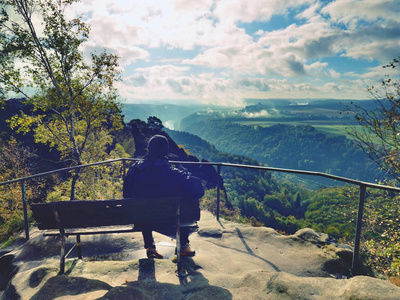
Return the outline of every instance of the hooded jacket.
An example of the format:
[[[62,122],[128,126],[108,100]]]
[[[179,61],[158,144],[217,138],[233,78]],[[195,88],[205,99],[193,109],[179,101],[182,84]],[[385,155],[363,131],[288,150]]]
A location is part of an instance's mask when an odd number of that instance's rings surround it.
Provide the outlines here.
[[[142,161],[136,162],[129,170],[123,186],[123,197],[126,198],[143,196],[148,197],[179,196],[198,199],[204,195],[204,192],[201,181],[199,178],[191,176],[186,172],[173,167],[169,163],[165,158],[153,158],[147,157]]]

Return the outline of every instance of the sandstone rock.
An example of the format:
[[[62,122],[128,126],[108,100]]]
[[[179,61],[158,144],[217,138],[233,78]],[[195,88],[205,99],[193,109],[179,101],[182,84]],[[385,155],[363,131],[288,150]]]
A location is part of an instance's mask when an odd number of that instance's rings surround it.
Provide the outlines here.
[[[323,233],[319,233],[312,229],[308,228],[304,228],[296,232],[293,236],[305,241],[307,241],[313,243],[317,245],[323,245],[328,243],[329,242],[329,238],[327,234]]]
[[[358,276],[348,279],[334,279],[346,278],[350,265],[351,250],[331,242],[326,236],[309,229],[304,229],[291,236],[281,235],[271,228],[253,227],[222,220],[218,223],[213,215],[203,211],[198,232],[190,236],[191,245],[196,249],[196,257],[186,258],[181,262],[187,275],[178,279],[174,259],[175,242],[170,237],[154,233],[158,251],[164,254],[165,260],[146,259],[141,233],[99,235],[82,237],[83,260],[78,260],[74,251],[66,262],[66,274],[62,276],[57,275],[59,266],[59,240],[55,238],[46,238],[40,233],[33,231],[29,241],[0,258],[1,299],[126,299],[277,299],[350,299],[366,300],[385,299],[400,299],[400,288],[386,281],[366,276]],[[68,238],[68,246],[72,245],[74,238]]]

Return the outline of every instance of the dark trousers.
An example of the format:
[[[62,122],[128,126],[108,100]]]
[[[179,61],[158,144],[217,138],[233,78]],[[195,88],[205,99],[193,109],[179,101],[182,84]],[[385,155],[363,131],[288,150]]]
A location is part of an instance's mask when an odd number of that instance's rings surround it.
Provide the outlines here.
[[[151,230],[144,230],[146,231],[142,231],[142,233],[144,241],[144,248],[155,248],[155,245],[153,237],[152,232]],[[189,228],[181,228],[180,233],[180,242],[182,246],[187,245],[185,244],[189,243],[189,235],[190,231]]]

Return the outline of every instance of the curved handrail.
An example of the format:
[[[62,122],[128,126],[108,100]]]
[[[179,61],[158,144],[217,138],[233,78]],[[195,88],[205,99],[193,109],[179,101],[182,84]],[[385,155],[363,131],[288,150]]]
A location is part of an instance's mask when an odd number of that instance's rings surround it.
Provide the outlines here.
[[[313,176],[322,177],[334,180],[348,183],[356,185],[379,189],[396,192],[400,192],[400,188],[377,184],[353,179],[330,174],[321,172],[292,169],[281,168],[261,166],[237,164],[230,163],[216,162],[208,162],[186,161],[178,161],[170,160],[169,163],[180,164],[188,164],[207,165],[244,168],[268,171],[288,173]],[[82,168],[90,167],[105,164],[118,162],[133,161],[137,161],[142,159],[136,158],[121,158],[109,160],[93,163],[70,167],[63,168],[36,174],[15,179],[3,182],[0,182],[0,186],[31,179],[41,177],[47,176],[52,174]]]

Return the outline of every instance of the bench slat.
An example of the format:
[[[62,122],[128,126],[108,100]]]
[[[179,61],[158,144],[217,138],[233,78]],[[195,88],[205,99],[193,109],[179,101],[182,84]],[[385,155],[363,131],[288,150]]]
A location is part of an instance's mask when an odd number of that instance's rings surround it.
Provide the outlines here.
[[[115,229],[119,226],[112,226],[110,227],[106,226],[104,227],[98,227],[98,230],[86,230],[81,228],[79,229],[71,229],[66,231],[65,234],[67,236],[85,235],[104,234],[122,233],[135,232],[139,232],[143,230],[143,227],[121,227],[121,229]],[[190,223],[184,223],[180,226],[187,228],[193,232],[197,230],[198,226],[197,222]],[[59,236],[61,232],[54,230],[50,230],[43,234],[45,236]],[[165,234],[165,231],[159,228],[153,228],[152,232],[153,231],[161,231],[160,234]],[[172,230],[168,233],[174,232]],[[171,229],[175,230],[175,228],[171,228]],[[148,229],[150,228],[145,228]]]
[[[59,229],[58,225],[53,213],[53,209],[57,210],[64,228],[80,228],[119,225],[130,225],[134,224],[146,227],[154,227],[175,223],[177,197],[164,198],[132,198],[108,200],[66,201],[32,204],[31,207],[34,218],[37,222],[39,229]],[[181,218],[182,222],[191,222],[200,220],[200,212],[198,200],[186,199],[181,198]]]

